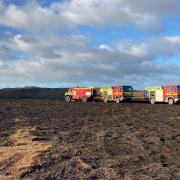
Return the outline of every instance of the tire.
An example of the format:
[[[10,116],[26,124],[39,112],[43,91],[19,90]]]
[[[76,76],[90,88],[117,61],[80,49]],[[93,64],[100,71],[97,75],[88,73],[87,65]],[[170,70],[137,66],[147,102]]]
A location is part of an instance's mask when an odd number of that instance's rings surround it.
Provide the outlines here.
[[[120,102],[120,98],[116,98],[116,103],[119,104]]]
[[[153,99],[150,99],[150,103],[153,104],[155,104],[155,99],[151,98]]]
[[[87,97],[82,97],[82,102],[85,103],[87,102]]]
[[[104,98],[104,103],[107,103],[108,101],[108,99],[106,98]]]
[[[66,96],[65,99],[66,102],[70,102],[71,101],[71,97],[70,96]]]
[[[174,102],[173,98],[169,98],[168,100],[168,104],[171,105],[175,104],[174,103]]]

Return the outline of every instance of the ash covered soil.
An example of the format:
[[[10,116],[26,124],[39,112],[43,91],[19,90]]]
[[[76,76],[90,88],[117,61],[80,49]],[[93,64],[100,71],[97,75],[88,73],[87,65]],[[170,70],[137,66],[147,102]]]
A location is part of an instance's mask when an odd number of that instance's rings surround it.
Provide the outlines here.
[[[67,103],[59,100],[0,100],[0,179],[94,179],[180,179],[180,105],[171,106],[164,104],[153,105],[140,103],[121,103],[123,104],[110,103],[106,104],[102,103],[88,103],[84,104],[80,102]]]

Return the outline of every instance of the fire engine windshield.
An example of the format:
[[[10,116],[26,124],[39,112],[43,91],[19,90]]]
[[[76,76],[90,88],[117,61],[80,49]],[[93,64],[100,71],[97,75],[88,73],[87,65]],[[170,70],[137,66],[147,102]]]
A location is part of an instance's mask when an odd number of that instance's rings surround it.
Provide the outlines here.
[[[178,86],[178,91],[180,94],[180,86]]]
[[[124,92],[132,92],[133,90],[134,89],[130,86],[124,86],[123,89]]]

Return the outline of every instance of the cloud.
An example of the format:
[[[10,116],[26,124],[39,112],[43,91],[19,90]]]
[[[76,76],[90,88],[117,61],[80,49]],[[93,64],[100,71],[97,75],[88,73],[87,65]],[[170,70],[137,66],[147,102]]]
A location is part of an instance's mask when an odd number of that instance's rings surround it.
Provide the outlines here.
[[[0,2],[0,24],[19,29],[24,29],[28,31],[43,31],[72,29],[77,28],[82,25],[97,27],[106,26],[106,25],[121,26],[131,25],[147,31],[160,31],[163,29],[163,25],[162,21],[164,17],[176,15],[180,10],[180,0],[144,0],[143,2],[140,0],[110,0],[74,0],[58,2],[51,3],[49,6],[43,6],[37,1],[29,1],[21,6],[19,6],[12,4],[5,5],[2,0]]]
[[[62,11],[61,15],[66,19],[71,22],[78,24],[83,24],[95,26],[101,26],[109,24],[117,26],[132,25],[148,31],[158,31],[162,30],[162,18],[166,16],[170,16],[174,15],[178,13],[180,9],[180,2],[177,0],[158,0],[160,1],[152,0],[143,0],[145,1],[139,0],[136,1],[132,0],[110,0],[112,1],[106,0],[73,0],[69,1],[66,1],[58,6],[58,4],[54,4],[54,7],[59,7]]]
[[[0,55],[1,59],[8,59],[8,55],[10,51],[10,49],[5,45],[0,43]]]
[[[87,38],[82,36],[69,36],[65,38],[62,38],[62,40],[49,38],[46,43],[43,39],[39,41],[35,38],[28,35],[27,36],[18,34],[13,36],[9,34],[3,44],[11,44],[6,42],[12,42],[13,46],[7,48],[15,48],[22,51],[32,52],[34,56],[21,59],[17,59],[12,61],[0,61],[0,70],[1,82],[16,82],[24,85],[27,81],[34,84],[49,83],[47,82],[56,83],[72,83],[76,84],[86,82],[93,84],[101,84],[105,85],[121,83],[132,84],[146,84],[146,82],[158,84],[159,83],[167,83],[170,79],[172,83],[180,80],[178,74],[179,76],[180,67],[165,60],[161,63],[156,62],[157,58],[175,57],[176,55],[180,55],[177,51],[180,51],[180,36],[173,36],[157,38],[148,38],[140,42],[135,42],[131,40],[124,40],[111,44],[103,44],[98,47],[91,47]],[[48,57],[45,53],[51,54]]]
[[[28,31],[29,32],[37,32],[48,31],[51,29],[56,30],[63,29],[66,27],[62,27],[67,23],[63,22],[66,20],[61,18],[58,13],[54,11],[49,7],[43,7],[35,1],[28,2],[22,5],[23,6],[18,6],[14,4],[10,4],[6,5],[1,1],[0,2],[0,24],[5,26],[19,29]]]
[[[78,28],[83,25],[94,27],[119,26],[133,26],[146,31],[161,31],[163,28],[163,18],[169,16],[174,16],[180,11],[180,5],[178,0],[160,0],[158,1],[152,0],[82,0],[58,1],[43,7],[39,1],[27,1],[21,5],[9,4],[5,4],[4,1],[0,0],[0,25],[10,27],[18,32],[5,33],[1,38],[0,45],[0,70],[1,82],[4,84],[10,83],[21,84],[55,84],[84,84],[88,82],[89,84],[108,85],[120,83],[131,84],[160,84],[180,81],[179,75],[180,69],[178,57],[180,56],[180,36],[148,37],[138,41],[130,39],[123,39],[109,44],[103,43],[95,46],[91,40],[78,32]],[[170,61],[174,57],[176,63]]]
[[[58,38],[54,35],[46,37],[46,36],[33,35],[29,35],[17,34],[13,36],[11,33],[6,33],[2,41],[1,46],[2,51],[3,51],[2,47],[9,49],[13,49],[13,50],[22,52],[27,53],[31,53],[33,57],[50,58],[60,58],[61,56],[61,51],[64,50],[68,49],[70,51],[75,51],[79,49],[82,51],[88,48],[87,43],[88,43],[88,39],[84,36],[80,35],[58,36]]]

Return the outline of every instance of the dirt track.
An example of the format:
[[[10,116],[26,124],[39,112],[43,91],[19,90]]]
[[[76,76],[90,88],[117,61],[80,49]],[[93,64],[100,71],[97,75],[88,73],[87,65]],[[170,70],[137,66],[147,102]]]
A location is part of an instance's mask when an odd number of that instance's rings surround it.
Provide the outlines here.
[[[28,179],[26,178],[38,179],[122,179],[180,179],[180,105],[171,106],[163,104],[154,105],[137,103],[130,104],[102,103],[89,103],[85,104],[76,102],[68,104],[62,101],[54,100],[0,100],[0,179]]]

